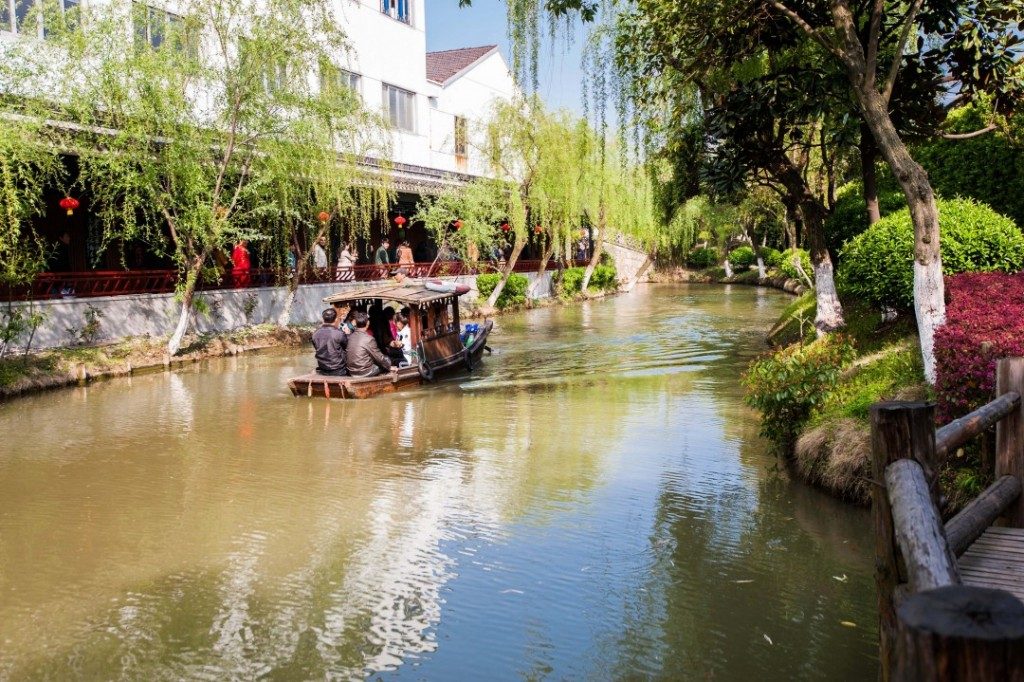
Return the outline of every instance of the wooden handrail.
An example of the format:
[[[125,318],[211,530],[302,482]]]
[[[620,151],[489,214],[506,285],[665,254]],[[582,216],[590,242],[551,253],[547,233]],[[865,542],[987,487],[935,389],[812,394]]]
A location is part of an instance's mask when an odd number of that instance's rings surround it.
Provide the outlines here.
[[[908,459],[900,459],[888,466],[885,472],[885,482],[891,507],[895,537],[903,558],[911,591],[918,592],[961,583],[959,569],[947,543],[942,523],[931,496],[930,487],[923,468],[918,462]]]
[[[935,434],[936,448],[936,453],[940,458],[949,454],[1010,414],[1020,406],[1021,397],[1017,392],[1011,391],[1000,396],[984,406],[937,429]]]
[[[952,552],[958,557],[962,554],[1019,498],[1022,492],[1022,483],[1017,477],[1010,475],[1003,475],[949,521],[945,526],[947,541]]]

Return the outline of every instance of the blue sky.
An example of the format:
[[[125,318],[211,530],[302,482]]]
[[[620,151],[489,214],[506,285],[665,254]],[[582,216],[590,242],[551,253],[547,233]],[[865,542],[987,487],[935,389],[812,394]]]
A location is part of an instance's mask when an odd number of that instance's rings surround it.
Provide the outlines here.
[[[507,61],[511,62],[506,20],[506,6],[502,0],[474,0],[471,7],[459,8],[457,0],[425,0],[427,28],[426,35],[428,51],[492,44],[498,44]],[[582,71],[580,66],[582,31],[578,30],[574,41],[570,42],[562,31],[553,45],[547,41],[541,51],[539,72],[540,94],[551,108],[567,108],[581,114]]]

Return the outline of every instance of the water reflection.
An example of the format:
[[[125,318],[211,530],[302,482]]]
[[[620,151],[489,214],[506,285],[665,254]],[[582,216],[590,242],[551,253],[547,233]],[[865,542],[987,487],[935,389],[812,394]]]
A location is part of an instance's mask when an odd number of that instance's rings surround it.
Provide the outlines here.
[[[356,677],[473,678],[653,676],[787,679],[873,675],[873,623],[864,517],[794,485],[772,466],[738,390],[737,373],[760,348],[760,334],[787,299],[747,288],[651,287],[611,300],[503,318],[491,344],[500,350],[479,372],[426,389],[359,403],[292,399],[283,381],[310,360],[289,353],[233,358],[177,373],[142,376],[0,405],[5,445],[0,457],[0,679],[67,677],[178,679]]]

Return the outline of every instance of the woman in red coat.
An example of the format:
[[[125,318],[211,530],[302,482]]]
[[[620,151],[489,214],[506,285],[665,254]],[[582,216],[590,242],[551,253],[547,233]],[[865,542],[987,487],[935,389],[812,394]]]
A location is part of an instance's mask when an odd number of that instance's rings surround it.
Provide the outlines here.
[[[249,286],[251,265],[249,252],[247,248],[247,241],[241,240],[235,244],[231,258],[233,264],[232,275],[233,283],[236,288],[245,288]]]

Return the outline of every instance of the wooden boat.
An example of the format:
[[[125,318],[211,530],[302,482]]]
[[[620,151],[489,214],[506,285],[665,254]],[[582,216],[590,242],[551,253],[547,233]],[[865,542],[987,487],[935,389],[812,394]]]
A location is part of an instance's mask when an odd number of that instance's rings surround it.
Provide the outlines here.
[[[358,399],[368,398],[433,381],[440,376],[460,371],[472,371],[481,360],[494,322],[485,319],[468,347],[462,343],[458,299],[469,289],[462,287],[452,290],[437,291],[419,284],[391,284],[352,289],[324,298],[324,302],[333,305],[342,315],[350,307],[394,302],[409,307],[409,326],[412,345],[417,352],[420,363],[373,377],[331,377],[314,372],[289,379],[288,386],[294,396]]]

